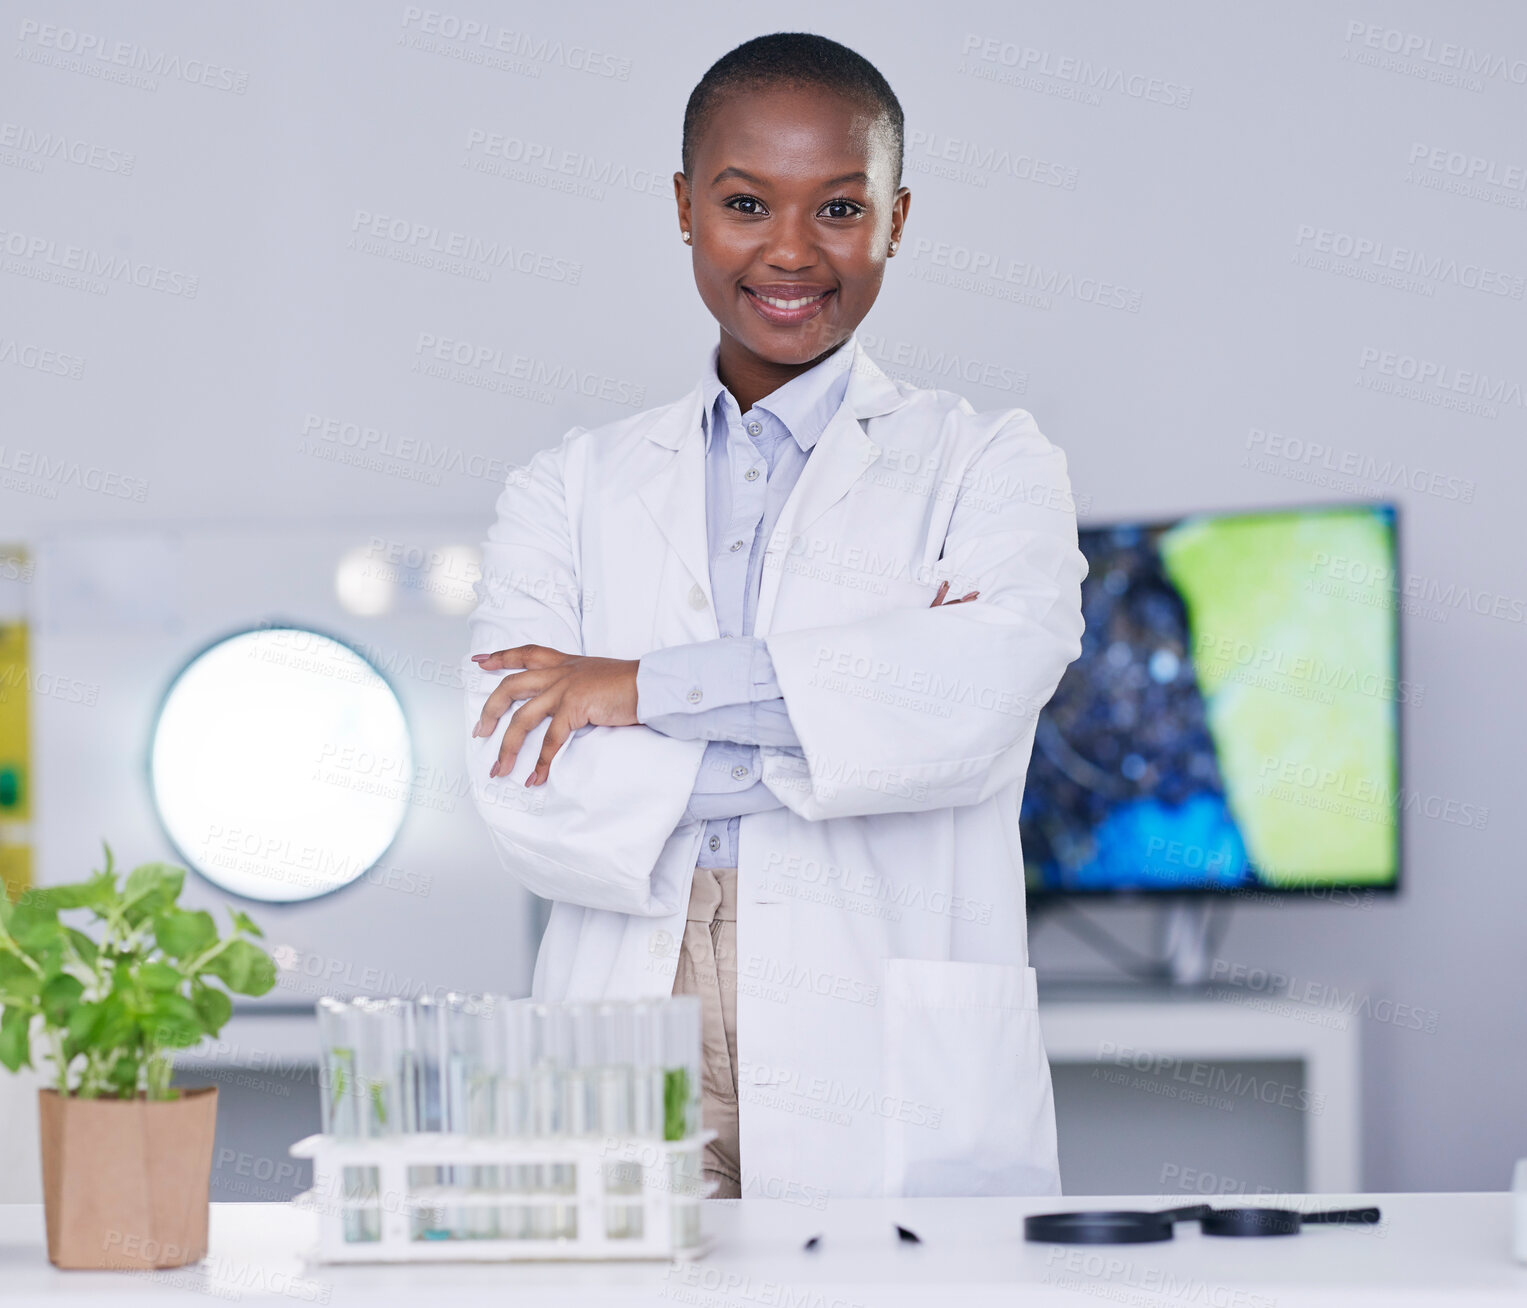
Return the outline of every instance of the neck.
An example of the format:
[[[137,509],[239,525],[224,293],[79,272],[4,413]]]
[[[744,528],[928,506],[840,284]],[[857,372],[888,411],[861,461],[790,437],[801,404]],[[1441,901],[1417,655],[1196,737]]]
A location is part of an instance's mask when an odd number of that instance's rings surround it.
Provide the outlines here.
[[[735,338],[722,330],[716,372],[721,382],[737,401],[740,411],[745,413],[760,400],[792,379],[811,369],[843,344],[841,339],[811,359],[798,363],[781,363],[766,359],[749,350]]]

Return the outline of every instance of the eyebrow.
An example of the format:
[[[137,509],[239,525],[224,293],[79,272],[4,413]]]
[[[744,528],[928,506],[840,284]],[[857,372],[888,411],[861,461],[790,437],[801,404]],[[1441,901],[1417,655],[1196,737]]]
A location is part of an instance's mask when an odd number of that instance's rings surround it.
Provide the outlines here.
[[[712,186],[733,176],[761,186],[767,184],[764,180],[735,167],[726,167],[713,178]],[[851,181],[868,182],[867,173],[861,170],[844,174],[827,180],[819,185],[832,186]]]

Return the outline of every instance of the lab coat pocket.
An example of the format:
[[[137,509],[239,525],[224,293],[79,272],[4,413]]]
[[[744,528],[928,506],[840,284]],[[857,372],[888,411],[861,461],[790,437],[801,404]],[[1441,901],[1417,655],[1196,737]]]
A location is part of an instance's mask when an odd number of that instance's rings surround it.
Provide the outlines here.
[[[892,1195],[1047,1195],[1060,1193],[1052,1086],[1038,1020],[1036,975],[1033,968],[997,964],[888,958],[885,963],[884,1049],[885,1193]]]

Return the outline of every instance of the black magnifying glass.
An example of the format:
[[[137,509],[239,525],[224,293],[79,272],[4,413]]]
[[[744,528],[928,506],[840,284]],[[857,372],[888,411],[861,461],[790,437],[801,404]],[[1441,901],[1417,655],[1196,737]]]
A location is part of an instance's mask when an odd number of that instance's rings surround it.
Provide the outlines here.
[[[1256,1207],[1217,1209],[1204,1205],[1164,1210],[1108,1210],[1030,1215],[1024,1219],[1024,1234],[1027,1241],[1066,1244],[1129,1244],[1173,1240],[1176,1221],[1198,1221],[1204,1234],[1225,1237],[1255,1237],[1297,1234],[1304,1223],[1373,1224],[1381,1219],[1378,1207],[1306,1213],[1284,1209]]]
[[[1126,1210],[1057,1213],[1033,1215],[1024,1218],[1025,1239],[1029,1241],[1068,1244],[1127,1244],[1165,1241],[1173,1239],[1175,1221],[1195,1219],[1210,1210],[1206,1204],[1160,1211]]]
[[[1303,1224],[1313,1223],[1370,1225],[1380,1221],[1381,1211],[1376,1207],[1308,1213],[1278,1208],[1241,1207],[1219,1210],[1208,1208],[1199,1219],[1204,1235],[1239,1237],[1254,1237],[1298,1234]]]

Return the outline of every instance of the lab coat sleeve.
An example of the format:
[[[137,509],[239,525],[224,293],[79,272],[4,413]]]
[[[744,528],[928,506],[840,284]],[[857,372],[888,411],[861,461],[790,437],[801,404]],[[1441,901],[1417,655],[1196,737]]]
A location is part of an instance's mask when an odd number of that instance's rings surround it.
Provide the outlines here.
[[[505,869],[538,896],[582,906],[648,916],[668,915],[682,907],[673,893],[655,888],[652,872],[660,852],[684,814],[704,747],[697,742],[675,740],[643,725],[584,727],[564,743],[541,786],[527,789],[523,783],[536,764],[549,722],[542,722],[526,737],[507,776],[488,777],[513,711],[505,712],[490,738],[473,739],[470,734],[489,694],[507,672],[485,672],[463,657],[467,765],[473,797]],[[496,519],[484,544],[477,605],[469,618],[470,655],[533,643],[575,654],[603,652],[584,649],[582,592],[566,487],[580,473],[584,428],[573,428],[558,447],[537,452],[525,467],[512,470],[496,504]]]
[[[958,473],[957,493],[933,582],[951,577],[950,597],[978,589],[979,599],[952,605],[891,611],[847,623],[769,634],[767,646],[805,758],[764,747],[764,781],[793,812],[809,820],[895,812],[917,812],[978,803],[1025,776],[1038,714],[1081,649],[1083,625],[1079,588],[1088,566],[1078,547],[1074,509],[1064,455],[1041,434],[1031,415],[1018,409]]]
[[[666,647],[643,656],[638,671],[638,720],[670,736],[686,739],[799,747],[799,742],[788,715],[764,640],[756,637],[729,637]]]
[[[778,685],[772,681],[765,642],[755,637],[728,637],[659,648],[643,656],[638,667],[638,719],[644,723],[655,717],[745,703],[779,696]],[[758,686],[759,673],[772,683],[767,686]]]

